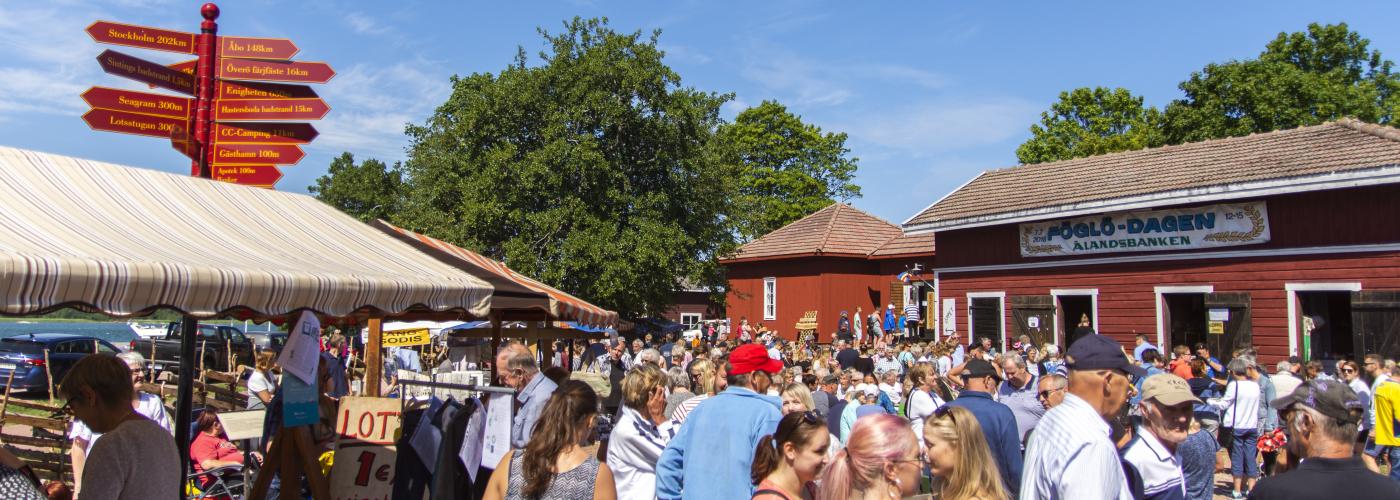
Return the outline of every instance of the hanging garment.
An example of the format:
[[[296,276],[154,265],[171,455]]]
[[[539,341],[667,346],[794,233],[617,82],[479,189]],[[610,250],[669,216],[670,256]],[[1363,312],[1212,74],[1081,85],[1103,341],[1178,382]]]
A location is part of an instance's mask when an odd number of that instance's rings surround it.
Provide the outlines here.
[[[432,480],[432,475],[425,464],[420,460],[417,454],[410,451],[412,447],[411,442],[420,424],[428,422],[424,417],[428,410],[409,410],[402,414],[401,436],[396,443],[395,473],[393,483],[393,499],[422,499],[428,485]]]
[[[475,468],[469,473],[459,457],[469,423],[472,417],[479,412],[472,400],[460,405],[450,414],[445,413],[441,421],[442,445],[440,446],[432,482],[430,488],[430,499],[435,500],[464,500],[472,498]]]

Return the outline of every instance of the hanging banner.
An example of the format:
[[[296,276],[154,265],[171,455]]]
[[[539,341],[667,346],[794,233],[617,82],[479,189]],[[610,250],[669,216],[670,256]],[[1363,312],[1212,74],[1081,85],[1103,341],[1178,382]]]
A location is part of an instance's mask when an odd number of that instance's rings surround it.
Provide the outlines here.
[[[416,329],[408,329],[388,331],[382,332],[381,345],[386,348],[391,347],[398,347],[420,345],[425,345],[431,343],[431,337],[429,328],[418,328]]]
[[[1128,252],[1186,250],[1265,243],[1271,239],[1265,202],[1222,204],[1179,209],[1124,212],[1050,221],[1020,224],[1020,248],[1022,257],[1036,257]]]
[[[394,398],[349,397],[341,398],[335,426],[337,438],[329,480],[332,499],[369,499],[390,498],[392,494],[392,482],[395,472],[396,449],[395,440],[401,424],[400,408],[402,403]]]
[[[285,345],[277,361],[284,371],[300,378],[302,382],[312,386],[316,385],[320,351],[319,347],[320,327],[318,318],[309,311],[302,311],[297,322],[291,328]]]

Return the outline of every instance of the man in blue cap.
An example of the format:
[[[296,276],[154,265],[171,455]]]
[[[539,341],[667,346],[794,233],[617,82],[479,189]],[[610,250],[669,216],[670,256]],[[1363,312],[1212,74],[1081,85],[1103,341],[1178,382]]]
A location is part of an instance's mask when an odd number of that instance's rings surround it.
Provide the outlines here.
[[[1068,391],[1062,403],[1046,413],[1031,436],[1025,456],[1019,494],[1021,500],[1095,498],[1129,500],[1133,498],[1106,420],[1117,416],[1126,401],[1131,376],[1145,376],[1145,370],[1137,365],[1118,342],[1105,335],[1091,334],[1079,338],[1068,350],[1070,374]]]

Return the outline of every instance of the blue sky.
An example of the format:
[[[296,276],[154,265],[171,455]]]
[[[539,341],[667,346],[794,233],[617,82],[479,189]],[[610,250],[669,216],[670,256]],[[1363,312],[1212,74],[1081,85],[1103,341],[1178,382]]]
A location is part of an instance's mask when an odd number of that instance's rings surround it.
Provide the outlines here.
[[[776,99],[818,127],[850,134],[848,145],[861,162],[857,180],[864,194],[854,205],[898,224],[981,171],[1015,165],[1015,147],[1029,136],[1028,128],[1061,91],[1080,86],[1124,86],[1160,107],[1179,95],[1176,84],[1209,62],[1254,57],[1278,32],[1303,30],[1309,22],[1346,22],[1392,60],[1400,57],[1400,9],[1392,2],[819,2],[813,1],[535,2],[397,1],[375,2],[238,0],[221,2],[220,34],[291,38],[303,49],[296,59],[328,61],[340,74],[327,85],[316,86],[333,111],[315,126],[323,133],[300,164],[286,168],[278,189],[302,193],[342,150],[391,162],[405,158],[404,123],[420,123],[448,96],[450,75],[500,71],[522,45],[532,56],[544,47],[536,27],[558,32],[570,16],[607,16],[617,31],[662,29],[660,44],[687,87],[737,94],[725,110],[726,118],[765,99]],[[82,29],[98,19],[197,32],[200,2],[121,0],[0,0],[0,144],[187,174],[189,162],[158,139],[91,131],[78,117],[88,108],[78,95],[92,85],[138,89],[144,87],[101,72],[94,58],[106,47],[92,42]],[[164,64],[181,60],[179,55],[132,48],[117,49]]]

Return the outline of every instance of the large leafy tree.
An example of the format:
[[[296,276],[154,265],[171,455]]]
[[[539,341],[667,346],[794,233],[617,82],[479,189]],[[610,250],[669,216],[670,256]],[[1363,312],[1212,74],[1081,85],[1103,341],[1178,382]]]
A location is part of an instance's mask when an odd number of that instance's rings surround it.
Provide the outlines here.
[[[356,165],[353,154],[345,152],[331,161],[327,174],[316,179],[314,184],[308,188],[311,193],[324,202],[363,221],[386,218],[397,212],[401,204],[403,181],[399,164],[391,168],[380,161],[372,158]]]
[[[605,20],[574,19],[558,35],[540,30],[547,46],[534,66],[521,48],[514,63],[496,74],[480,73],[452,79],[453,93],[424,124],[407,128],[412,142],[405,166],[408,176],[404,209],[393,218],[398,223],[502,259],[514,268],[628,316],[664,311],[683,277],[712,286],[721,282],[713,257],[732,248],[734,237],[726,218],[736,169],[718,160],[713,143],[721,104],[731,98],[682,86],[680,77],[663,62],[655,31],[650,37],[613,31]]]
[[[1393,63],[1383,58],[1379,51],[1369,49],[1369,40],[1349,30],[1346,24],[1323,25],[1309,24],[1306,32],[1281,33],[1269,43],[1257,59],[1209,64],[1179,85],[1185,96],[1172,102],[1166,109],[1165,131],[1171,144],[1305,126],[1348,116],[1372,123],[1394,124],[1400,105],[1400,77],[1392,72]]]
[[[837,200],[843,201],[860,196],[860,188],[852,182],[858,159],[849,156],[845,133],[824,133],[820,127],[807,124],[776,101],[765,101],[738,114],[733,122],[719,127],[717,145],[722,161],[739,168],[733,222],[741,240],[756,238],[812,213]]]
[[[1122,88],[1076,88],[1060,94],[1058,101],[1051,105],[1050,109],[1042,113],[1040,123],[1031,127],[1032,137],[1017,148],[1017,155],[1020,162],[1027,164],[1061,160],[1162,145],[1165,139],[1161,129],[1161,113],[1153,107],[1144,107],[1144,99]]]

